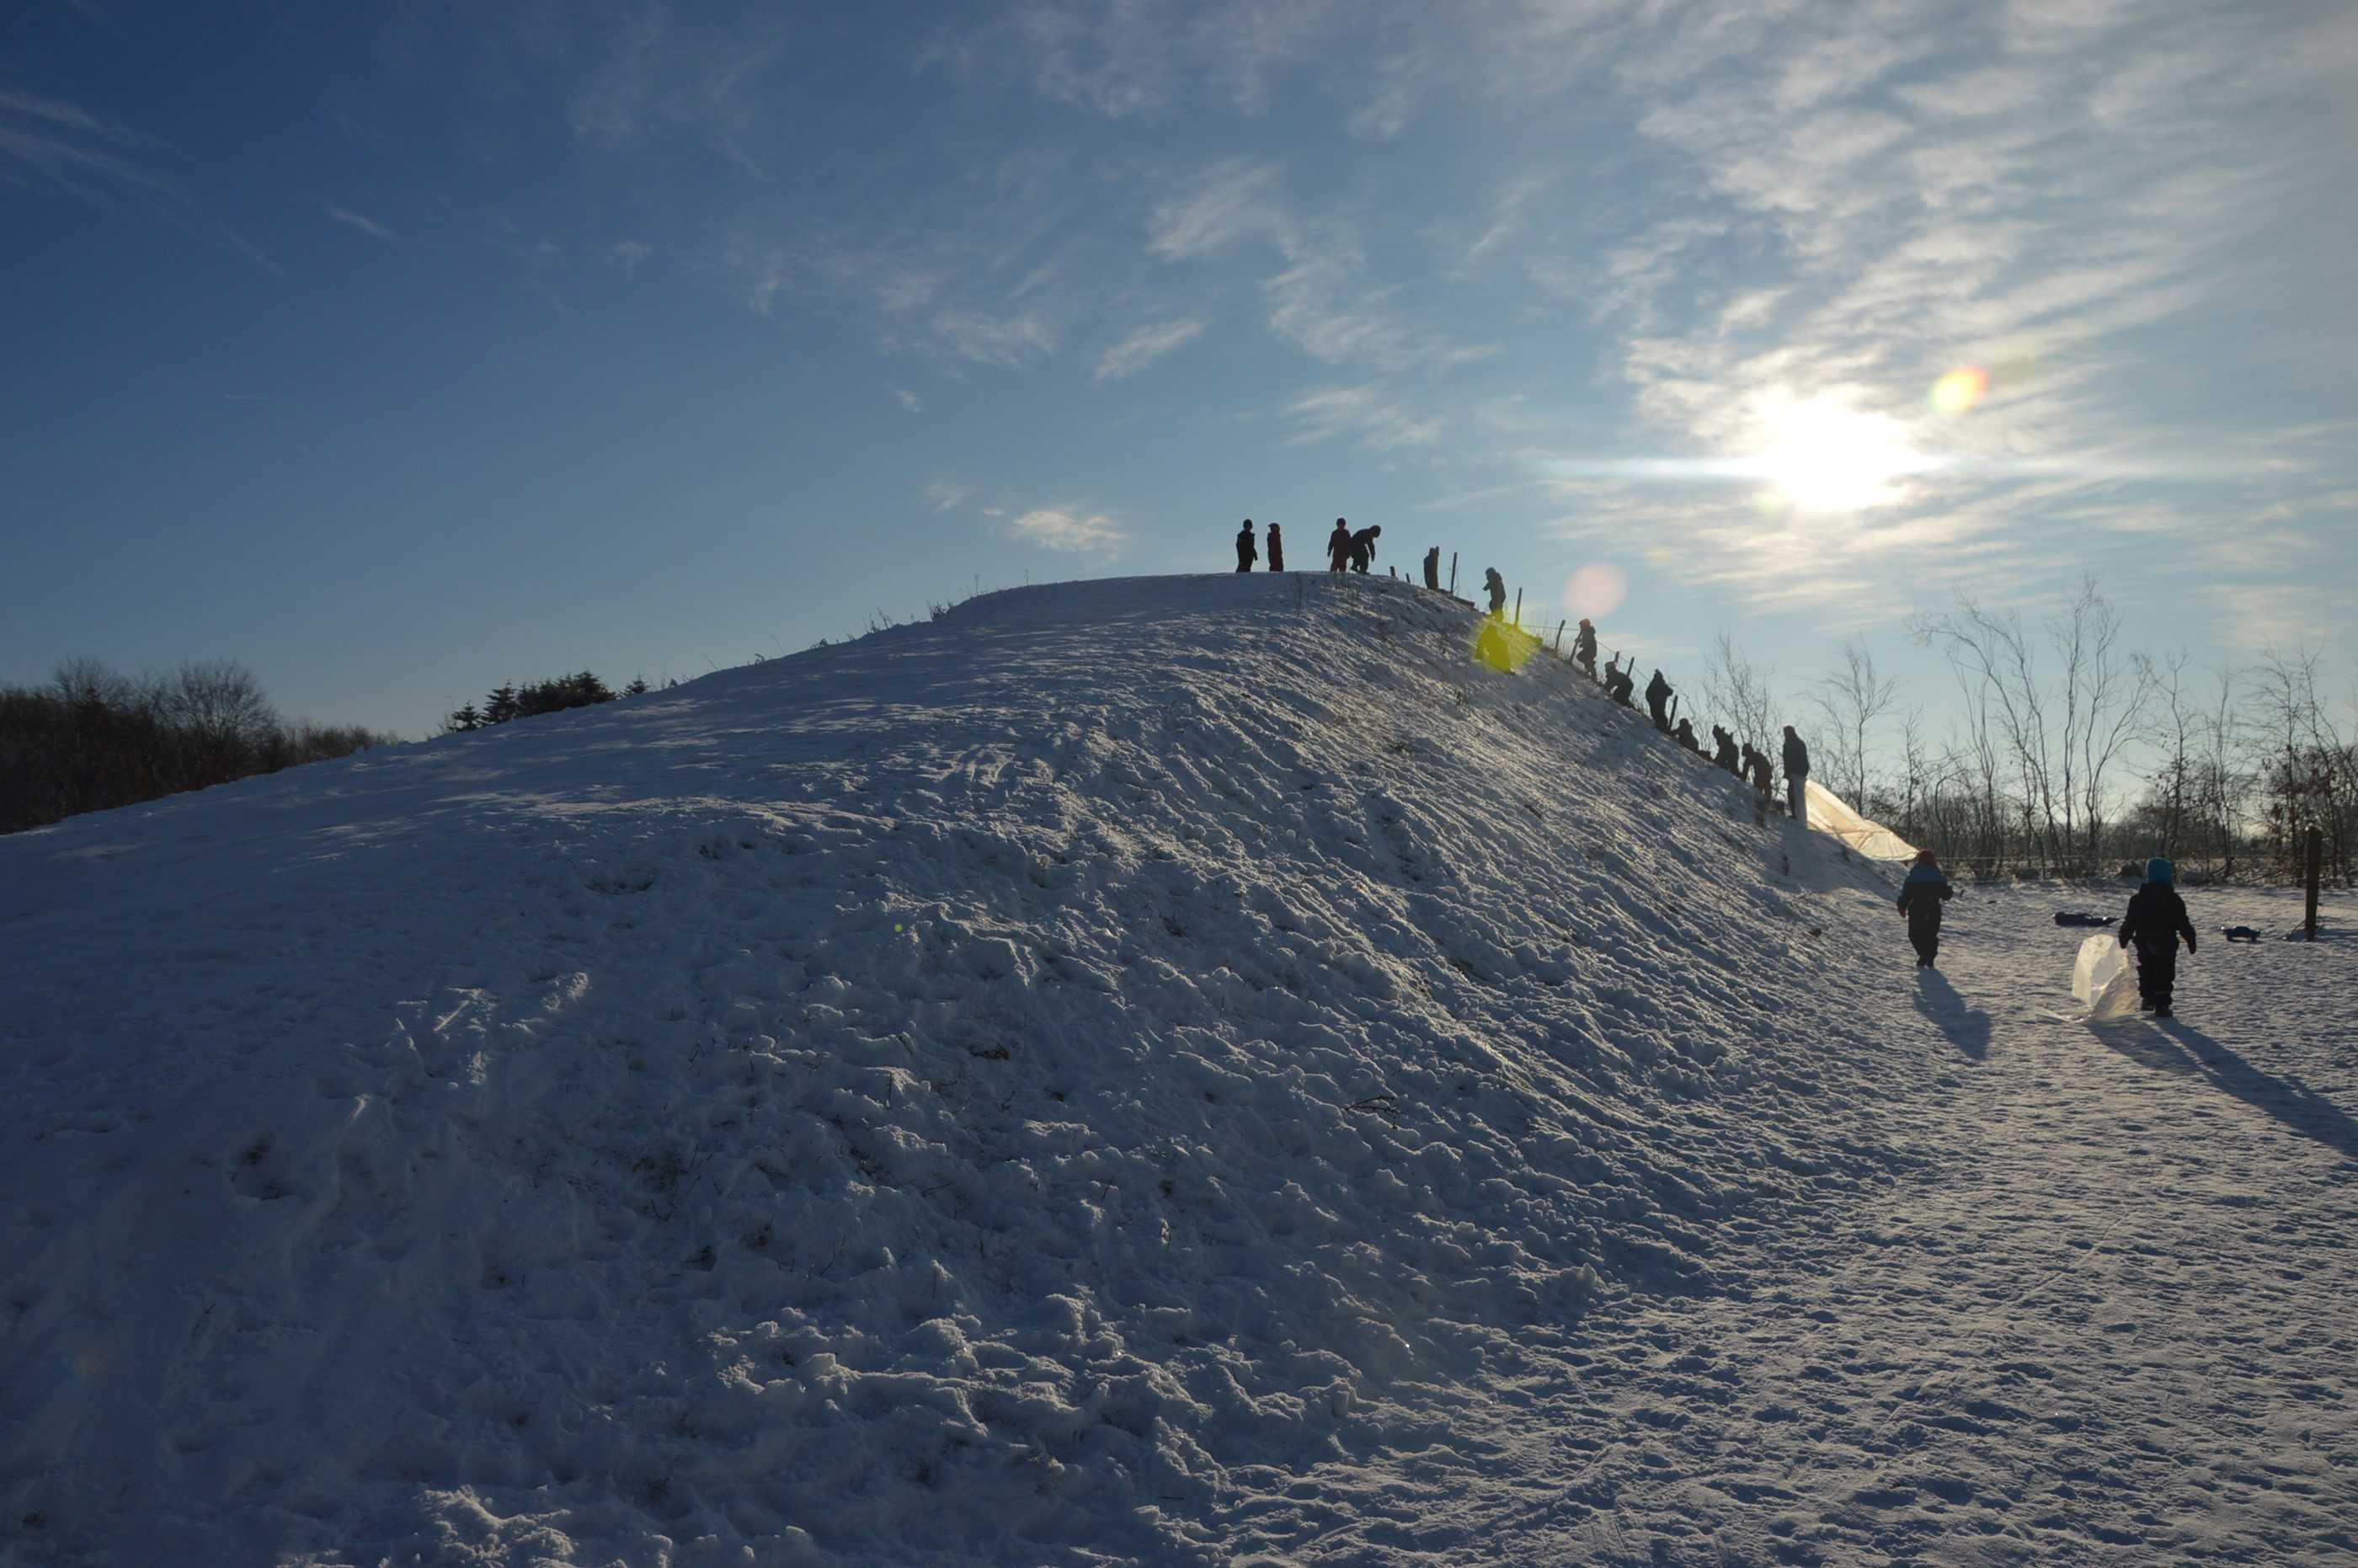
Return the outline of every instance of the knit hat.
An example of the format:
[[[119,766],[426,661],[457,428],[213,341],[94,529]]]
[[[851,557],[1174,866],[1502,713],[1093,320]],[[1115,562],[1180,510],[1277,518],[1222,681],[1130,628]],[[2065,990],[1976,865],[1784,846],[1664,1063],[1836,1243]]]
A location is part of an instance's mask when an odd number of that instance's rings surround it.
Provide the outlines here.
[[[2174,882],[2175,870],[2173,863],[2166,858],[2157,857],[2148,860],[2147,867],[2147,880],[2151,882],[2168,885]]]

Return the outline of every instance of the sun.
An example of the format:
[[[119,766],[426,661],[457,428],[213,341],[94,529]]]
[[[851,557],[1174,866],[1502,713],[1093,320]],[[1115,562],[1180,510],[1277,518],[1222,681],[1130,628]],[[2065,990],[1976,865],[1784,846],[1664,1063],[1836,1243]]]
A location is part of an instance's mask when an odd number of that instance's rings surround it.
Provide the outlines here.
[[[1912,448],[1907,426],[1887,416],[1856,410],[1824,394],[1803,401],[1784,394],[1765,401],[1759,412],[1760,449],[1756,469],[1785,503],[1803,512],[1851,513],[1899,499],[1895,481],[1934,467],[1934,461]]]

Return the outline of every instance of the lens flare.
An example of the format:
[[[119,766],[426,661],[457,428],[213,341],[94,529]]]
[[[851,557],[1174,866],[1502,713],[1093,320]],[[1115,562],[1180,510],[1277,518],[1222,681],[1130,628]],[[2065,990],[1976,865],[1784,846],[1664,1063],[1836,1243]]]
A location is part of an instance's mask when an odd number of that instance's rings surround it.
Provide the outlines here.
[[[1596,562],[1580,568],[1564,581],[1563,604],[1575,617],[1601,618],[1616,611],[1626,599],[1628,588],[1626,574],[1610,562]]]
[[[1985,397],[1991,384],[1990,373],[1981,367],[1969,365],[1954,369],[1939,378],[1931,392],[1931,402],[1935,410],[1944,415],[1956,416],[1968,412]]]
[[[1478,625],[1469,652],[1475,662],[1501,674],[1518,671],[1537,653],[1541,645],[1538,638],[1496,616],[1484,616]]]

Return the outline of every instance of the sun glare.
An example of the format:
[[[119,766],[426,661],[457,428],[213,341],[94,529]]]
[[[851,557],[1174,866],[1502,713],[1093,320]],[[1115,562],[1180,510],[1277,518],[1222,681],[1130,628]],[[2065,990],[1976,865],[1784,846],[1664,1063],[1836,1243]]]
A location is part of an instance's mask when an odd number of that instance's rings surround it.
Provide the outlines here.
[[[1898,499],[1893,482],[1935,465],[1909,443],[1908,427],[1891,416],[1857,411],[1827,395],[1802,400],[1784,398],[1762,412],[1759,470],[1785,503],[1804,512],[1855,512]]]

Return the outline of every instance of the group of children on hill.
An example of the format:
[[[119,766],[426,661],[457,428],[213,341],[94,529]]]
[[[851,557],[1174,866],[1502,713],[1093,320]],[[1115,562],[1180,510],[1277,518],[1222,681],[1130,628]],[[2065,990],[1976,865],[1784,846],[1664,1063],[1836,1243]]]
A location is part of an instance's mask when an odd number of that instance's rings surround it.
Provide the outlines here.
[[[1715,750],[1708,758],[1714,765],[1754,785],[1765,812],[1772,796],[1775,762],[1768,753],[1747,741],[1740,746],[1732,730],[1715,724],[1711,727]],[[1671,723],[1668,708],[1676,692],[1660,669],[1656,668],[1644,694],[1654,727],[1699,758],[1706,754],[1687,717]],[[1782,758],[1788,790],[1787,812],[1797,824],[1807,825],[1806,781],[1811,767],[1808,748],[1792,726],[1783,726]],[[1606,663],[1601,680],[1609,697],[1625,707],[1634,708],[1634,662],[1625,666],[1617,651]],[[1574,665],[1594,679],[1599,679],[1596,668],[1597,635],[1591,620],[1581,618],[1572,654]]]
[[[2136,951],[2140,994],[2145,1010],[2163,1018],[2170,1017],[2180,937],[2190,956],[2196,949],[2196,934],[2175,886],[2173,862],[2157,856],[2147,866],[2147,881],[2133,897],[2117,935],[2121,945]],[[1939,867],[1935,850],[1920,849],[1897,896],[1920,969],[1935,969],[1943,905],[1955,892]],[[1765,806],[1772,792],[1772,758],[1724,728],[1714,723],[1713,764],[1754,785]],[[1590,619],[1583,617],[1574,641],[1572,662],[1617,702],[1633,709],[1634,675],[1617,652],[1600,678],[1596,666],[1597,633]],[[1338,516],[1327,541],[1328,570],[1367,572],[1372,563],[1380,524],[1354,531]],[[1785,725],[1782,752],[1790,816],[1796,824],[1807,824],[1806,783],[1810,768],[1808,747],[1791,725]],[[1699,757],[1705,753],[1687,718],[1671,724],[1666,706],[1676,691],[1658,667],[1644,693],[1654,726]],[[1260,558],[1249,517],[1236,536],[1238,573],[1249,572]],[[1484,572],[1490,616],[1505,614],[1506,584],[1496,568]],[[1280,524],[1267,524],[1268,570],[1284,571]],[[1423,557],[1423,586],[1439,592],[1439,546]]]
[[[2158,856],[2147,861],[2145,882],[2132,897],[2116,935],[2121,947],[2135,949],[2142,1007],[2158,1018],[2171,1018],[2179,940],[2183,939],[2190,957],[2198,949],[2196,933],[2175,883],[2174,863]],[[1935,968],[1943,903],[1952,898],[1954,891],[1939,866],[1934,849],[1921,849],[1898,893],[1898,908],[1905,915],[1920,968]]]
[[[1345,518],[1338,517],[1325,545],[1330,572],[1355,571],[1367,574],[1372,565],[1381,530],[1380,524],[1352,530]],[[1245,519],[1236,537],[1237,573],[1249,573],[1263,557],[1255,539],[1253,520]],[[1266,527],[1267,569],[1271,572],[1285,571],[1282,526],[1274,522]],[[1422,582],[1427,589],[1442,591],[1439,577],[1440,546],[1430,547],[1422,560]],[[1504,584],[1495,568],[1487,572],[1493,614],[1502,608],[1505,596]]]

